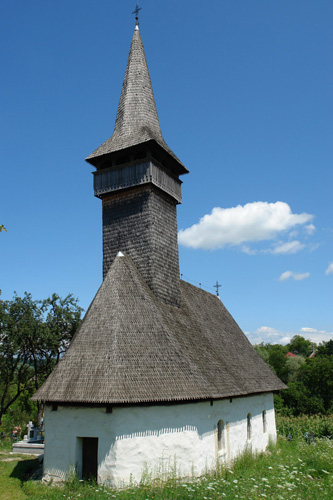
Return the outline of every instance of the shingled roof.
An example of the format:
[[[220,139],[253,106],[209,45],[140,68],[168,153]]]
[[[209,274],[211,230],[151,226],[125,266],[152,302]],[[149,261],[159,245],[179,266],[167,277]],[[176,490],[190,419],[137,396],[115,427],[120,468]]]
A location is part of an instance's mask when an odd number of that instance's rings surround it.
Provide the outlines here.
[[[152,403],[215,399],[248,395],[279,390],[285,387],[256,352],[218,297],[181,280],[181,308],[170,306],[156,298],[128,256],[117,256],[110,268],[67,352],[33,399],[56,403],[125,404]]]
[[[155,142],[165,152],[170,156],[177,168],[179,175],[189,172],[165,142],[162,135],[149,73],[143,45],[138,27],[136,27],[133,36],[119,104],[114,131],[112,136],[100,146],[90,155],[85,160],[97,167],[101,157],[151,141]]]

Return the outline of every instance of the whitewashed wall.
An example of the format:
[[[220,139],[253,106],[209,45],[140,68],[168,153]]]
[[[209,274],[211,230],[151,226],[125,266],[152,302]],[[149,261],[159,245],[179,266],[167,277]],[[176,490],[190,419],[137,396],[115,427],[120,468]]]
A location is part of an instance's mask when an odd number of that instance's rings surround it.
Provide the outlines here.
[[[184,476],[199,475],[216,466],[216,459],[230,461],[248,447],[255,451],[265,450],[270,439],[276,440],[275,419],[273,401],[273,397],[271,393],[245,397],[214,401],[213,405],[207,402],[161,406],[114,408],[112,413],[106,413],[105,407],[96,408],[59,406],[57,411],[53,411],[48,406],[45,413],[45,440],[44,475],[55,478],[64,478],[74,466],[81,473],[81,437],[98,437],[98,481],[108,484],[119,485],[127,484],[130,480],[139,481],[146,472],[156,475],[172,473],[175,467],[177,474]],[[222,418],[224,423],[224,449],[218,452],[217,423]],[[247,440],[247,416],[251,413],[252,434],[251,439]],[[263,431],[262,410],[266,410],[267,432]]]

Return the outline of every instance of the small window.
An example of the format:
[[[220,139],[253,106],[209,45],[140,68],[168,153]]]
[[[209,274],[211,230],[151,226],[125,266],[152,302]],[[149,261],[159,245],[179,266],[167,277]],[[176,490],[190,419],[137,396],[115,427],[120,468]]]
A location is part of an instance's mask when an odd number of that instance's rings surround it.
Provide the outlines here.
[[[247,440],[251,440],[252,434],[251,416],[250,412],[247,416]]]
[[[263,410],[262,415],[263,431],[263,433],[266,433],[267,431],[267,425],[266,414],[266,410]]]
[[[219,420],[217,426],[217,432],[218,450],[219,452],[224,450],[225,446],[225,439],[224,424],[223,420]]]

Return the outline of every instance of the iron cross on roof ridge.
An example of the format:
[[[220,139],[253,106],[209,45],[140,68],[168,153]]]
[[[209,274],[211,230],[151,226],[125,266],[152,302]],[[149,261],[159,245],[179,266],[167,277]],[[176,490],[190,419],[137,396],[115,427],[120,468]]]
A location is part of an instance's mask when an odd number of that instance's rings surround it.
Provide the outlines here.
[[[216,294],[219,298],[219,289],[222,285],[218,283],[218,282],[217,280],[215,285],[213,285],[215,289],[216,287]]]
[[[143,8],[139,7],[138,3],[136,3],[136,7],[134,11],[131,13],[136,15],[135,17],[136,21],[136,25],[139,25],[139,11]]]

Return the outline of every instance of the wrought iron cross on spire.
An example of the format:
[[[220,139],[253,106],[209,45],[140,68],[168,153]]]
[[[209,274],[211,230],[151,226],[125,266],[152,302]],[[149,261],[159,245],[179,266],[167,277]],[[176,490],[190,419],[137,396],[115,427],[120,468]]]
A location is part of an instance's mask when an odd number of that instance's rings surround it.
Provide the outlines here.
[[[142,8],[139,7],[138,3],[136,3],[136,7],[134,11],[133,10],[132,14],[135,14],[136,24],[138,27],[139,23],[139,12]]]

